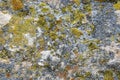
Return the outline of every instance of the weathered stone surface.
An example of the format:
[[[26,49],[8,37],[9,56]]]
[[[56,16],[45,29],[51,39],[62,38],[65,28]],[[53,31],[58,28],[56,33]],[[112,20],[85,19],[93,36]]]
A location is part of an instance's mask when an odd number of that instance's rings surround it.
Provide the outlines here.
[[[93,11],[92,9],[92,21],[95,26],[95,30],[93,34],[93,37],[101,39],[105,39],[105,37],[110,37],[112,35],[119,33],[119,31],[117,31],[117,28],[119,28],[116,24],[116,17],[114,11],[113,4],[111,3],[106,3],[102,2],[104,3],[94,2],[92,4]]]
[[[115,13],[117,17],[117,24],[120,25],[120,10],[116,10],[118,11],[115,11]]]
[[[0,80],[9,80],[7,79],[14,80],[119,80],[120,78],[120,38],[119,13],[120,13],[118,4],[117,7],[117,12],[113,6],[114,1],[110,2],[110,0],[70,0],[22,0],[22,8],[21,5],[17,5],[18,10],[14,10],[11,6],[7,8],[9,1],[7,0],[0,0],[0,6],[1,14],[4,16],[0,18],[7,22],[0,22],[4,26],[1,26],[0,31]],[[10,12],[11,16],[8,16],[9,14]],[[8,17],[5,20],[4,17]],[[14,4],[14,8],[15,6],[17,4]],[[13,0],[11,1],[17,1]]]
[[[2,27],[8,23],[9,23],[10,19],[11,19],[11,15],[9,14],[5,14],[0,11],[0,27]]]

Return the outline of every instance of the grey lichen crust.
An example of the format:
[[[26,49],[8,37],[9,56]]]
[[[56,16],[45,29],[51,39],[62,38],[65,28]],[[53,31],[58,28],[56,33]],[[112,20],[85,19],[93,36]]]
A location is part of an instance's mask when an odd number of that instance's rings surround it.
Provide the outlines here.
[[[119,21],[120,15],[120,2],[116,0],[115,1],[111,0],[54,0],[0,0],[0,80],[120,80],[120,25]]]

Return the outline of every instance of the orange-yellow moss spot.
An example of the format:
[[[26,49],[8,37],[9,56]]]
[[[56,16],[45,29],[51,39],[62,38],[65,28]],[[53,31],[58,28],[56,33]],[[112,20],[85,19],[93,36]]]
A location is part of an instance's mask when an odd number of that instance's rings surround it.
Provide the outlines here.
[[[13,10],[19,10],[23,8],[23,4],[21,0],[11,0],[11,2]]]

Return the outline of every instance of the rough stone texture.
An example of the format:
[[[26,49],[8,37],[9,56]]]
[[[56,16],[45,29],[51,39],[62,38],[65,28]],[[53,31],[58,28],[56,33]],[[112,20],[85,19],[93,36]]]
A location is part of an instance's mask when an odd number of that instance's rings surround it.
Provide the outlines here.
[[[33,0],[22,0],[24,5],[23,5],[22,9],[18,10],[13,10],[11,6],[7,8],[9,1],[5,0],[0,0],[0,8],[2,15],[10,14],[12,16],[3,27],[0,27],[0,80],[119,80],[120,78],[120,49],[120,36],[119,31],[120,33],[119,18],[119,10],[116,11],[113,7],[113,3],[108,1],[102,2],[91,0]],[[2,24],[4,22],[0,22]]]
[[[92,13],[92,21],[95,26],[95,30],[93,36],[93,37],[101,39],[104,39],[106,37],[110,37],[112,35],[119,33],[119,29],[120,30],[118,26],[116,24],[116,19],[117,21],[114,11],[113,4],[111,3],[105,3],[93,2],[92,5],[92,10],[93,8]]]

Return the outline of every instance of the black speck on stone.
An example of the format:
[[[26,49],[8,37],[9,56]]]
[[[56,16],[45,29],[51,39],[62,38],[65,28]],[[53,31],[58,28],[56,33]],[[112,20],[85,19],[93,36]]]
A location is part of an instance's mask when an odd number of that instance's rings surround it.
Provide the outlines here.
[[[109,55],[112,60],[114,57],[114,53],[113,52],[109,52]]]

